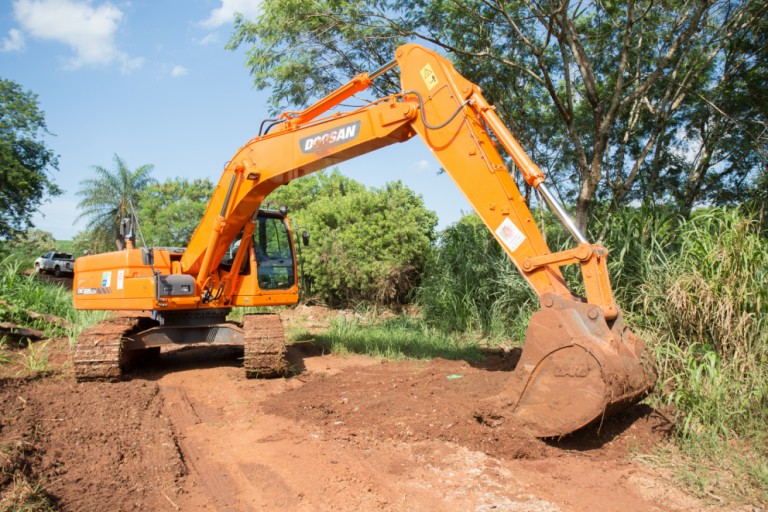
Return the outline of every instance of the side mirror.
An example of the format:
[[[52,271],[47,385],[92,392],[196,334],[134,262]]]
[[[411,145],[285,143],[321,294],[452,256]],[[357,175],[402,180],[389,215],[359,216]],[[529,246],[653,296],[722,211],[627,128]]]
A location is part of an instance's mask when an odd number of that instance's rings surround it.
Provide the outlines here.
[[[305,230],[301,233],[302,241],[304,246],[309,246],[310,236],[309,231]]]

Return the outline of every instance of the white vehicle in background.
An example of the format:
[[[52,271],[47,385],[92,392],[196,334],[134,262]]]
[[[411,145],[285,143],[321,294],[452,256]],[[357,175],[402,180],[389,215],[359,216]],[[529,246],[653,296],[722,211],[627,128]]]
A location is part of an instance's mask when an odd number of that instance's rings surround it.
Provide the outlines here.
[[[36,259],[35,264],[34,263],[36,273],[43,272],[51,272],[58,277],[65,273],[70,274],[74,274],[74,258],[72,254],[59,252],[49,252],[44,255]]]

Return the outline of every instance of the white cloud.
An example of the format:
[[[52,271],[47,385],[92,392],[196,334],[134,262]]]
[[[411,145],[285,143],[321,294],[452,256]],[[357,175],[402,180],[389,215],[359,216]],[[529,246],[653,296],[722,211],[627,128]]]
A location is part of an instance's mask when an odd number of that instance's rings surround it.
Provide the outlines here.
[[[233,22],[235,13],[239,13],[248,18],[253,18],[261,14],[261,0],[221,0],[221,7],[212,10],[208,18],[201,22],[204,27],[213,29]]]
[[[211,32],[204,37],[200,40],[197,42],[201,45],[206,46],[216,44],[220,41],[219,40],[218,34],[214,33],[216,32]]]
[[[432,167],[431,163],[427,160],[422,159],[417,161],[413,163],[411,167],[416,171],[427,171]]]
[[[134,71],[139,69],[143,66],[144,62],[144,57],[134,57],[132,58],[120,52],[117,59],[120,64],[120,71],[124,74],[128,74]]]
[[[25,43],[24,38],[22,32],[14,28],[9,30],[8,37],[2,40],[2,51],[5,52],[20,51],[24,49]]]
[[[130,57],[116,47],[114,37],[124,13],[117,7],[109,3],[94,6],[92,0],[14,0],[14,14],[22,29],[29,35],[35,38],[66,44],[74,50],[75,56],[68,61],[67,68],[72,69],[93,65],[107,65],[117,61],[122,71],[126,73],[143,66],[143,58]]]
[[[170,73],[172,77],[180,77],[188,74],[189,70],[183,66],[179,65],[175,65],[172,69]]]

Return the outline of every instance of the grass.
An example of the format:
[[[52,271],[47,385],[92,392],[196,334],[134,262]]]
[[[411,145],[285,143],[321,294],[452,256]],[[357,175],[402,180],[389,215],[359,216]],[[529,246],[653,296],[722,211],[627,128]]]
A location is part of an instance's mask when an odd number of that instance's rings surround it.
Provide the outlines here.
[[[40,372],[46,372],[48,369],[48,361],[49,357],[47,351],[48,341],[42,341],[36,343],[28,342],[26,353],[21,362],[26,371],[32,374]]]
[[[12,476],[12,480],[10,484],[6,486],[0,498],[0,512],[54,512],[56,508],[51,498],[46,491],[44,484],[40,481],[35,481],[20,473],[17,473]]]
[[[68,337],[70,346],[74,346],[75,341],[82,330],[112,315],[105,311],[79,311],[74,309],[71,292],[60,285],[40,280],[37,276],[24,274],[20,263],[14,258],[10,257],[0,261],[0,299],[6,303],[0,305],[0,321],[6,321],[25,327],[29,327],[42,331],[46,338]],[[47,342],[28,342],[25,353],[20,360],[23,367],[30,372],[41,372],[47,370],[48,363]],[[56,316],[66,321],[64,325],[58,325],[41,318],[31,318],[26,311]],[[3,339],[0,343],[0,365],[8,364],[11,359],[4,349],[10,344]]]
[[[7,343],[7,338],[3,336],[0,339],[0,366],[7,364],[11,361],[11,357],[7,351],[8,341]]]
[[[29,458],[33,456],[34,447],[27,442],[20,440],[13,440],[0,445],[0,497],[0,512],[48,512],[56,509],[51,496],[46,492],[43,481],[34,477],[31,470]]]
[[[357,318],[342,315],[331,320],[330,330],[325,333],[315,336],[315,342],[330,351],[343,354],[352,353],[391,359],[431,359],[437,357],[448,359],[475,361],[484,359],[477,338],[462,336],[455,334],[446,334],[417,319],[397,317],[370,324],[363,323]]]
[[[428,270],[416,295],[416,299],[428,324],[444,332],[467,333],[480,333],[488,337],[518,340],[523,340],[529,317],[539,303],[535,295],[491,236],[477,216],[464,216],[459,222],[443,231],[426,267]]]
[[[645,244],[627,249],[629,275],[613,274],[614,286],[632,323],[654,351],[659,372],[657,391],[650,400],[653,405],[669,409],[677,427],[677,446],[684,459],[682,465],[666,452],[660,452],[656,458],[659,464],[671,467],[687,488],[705,499],[721,499],[768,504],[768,329],[768,241],[758,222],[736,209],[700,209],[688,220],[657,213],[645,218],[646,224],[662,226],[647,230]],[[618,222],[620,229],[608,235],[619,247],[626,228],[643,220],[638,212],[625,212],[619,215],[639,217]]]

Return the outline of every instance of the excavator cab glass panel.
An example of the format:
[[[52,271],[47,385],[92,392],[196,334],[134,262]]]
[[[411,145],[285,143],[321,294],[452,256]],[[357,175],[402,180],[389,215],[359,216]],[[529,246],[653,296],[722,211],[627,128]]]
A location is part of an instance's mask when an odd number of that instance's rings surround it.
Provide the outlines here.
[[[236,255],[240,246],[243,233],[241,231],[232,243],[220,261],[219,268],[230,271]],[[244,260],[239,272],[240,275],[246,275],[250,273],[250,269],[247,261]]]
[[[288,229],[283,218],[279,217],[268,217],[260,215],[257,219],[257,226],[254,235],[254,249],[258,271],[258,279],[259,287],[263,290],[287,289],[292,287],[295,283],[294,260],[292,246]]]

